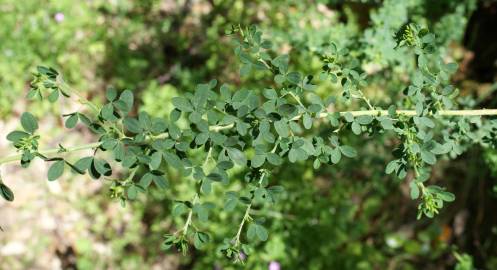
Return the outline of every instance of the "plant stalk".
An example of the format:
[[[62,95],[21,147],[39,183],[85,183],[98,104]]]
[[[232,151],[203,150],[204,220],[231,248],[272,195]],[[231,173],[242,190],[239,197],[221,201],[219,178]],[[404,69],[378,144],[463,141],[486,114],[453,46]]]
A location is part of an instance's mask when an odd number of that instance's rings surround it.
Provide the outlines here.
[[[97,143],[93,143],[82,145],[71,147],[66,148],[66,151],[61,151],[61,148],[57,148],[49,149],[38,151],[39,153],[43,155],[47,155],[59,153],[66,153],[79,151],[88,149],[92,149],[100,146],[102,142],[95,142]],[[16,155],[11,155],[0,159],[0,165],[21,160],[22,156],[22,154],[14,154]]]

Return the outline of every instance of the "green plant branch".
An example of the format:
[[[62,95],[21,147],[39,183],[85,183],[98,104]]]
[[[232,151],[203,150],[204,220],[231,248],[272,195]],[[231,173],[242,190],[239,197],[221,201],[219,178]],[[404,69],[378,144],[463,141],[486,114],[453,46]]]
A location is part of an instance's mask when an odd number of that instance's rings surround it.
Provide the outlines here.
[[[437,112],[438,115],[443,116],[497,116],[497,109],[478,109],[476,110],[442,110]],[[387,115],[390,113],[386,110],[362,110],[358,111],[345,111],[339,112],[342,116],[349,113],[355,117],[359,116],[368,115],[374,116]],[[82,150],[95,148],[100,146],[101,142],[94,143],[71,147],[66,148],[67,152],[73,152]],[[21,160],[23,154],[15,154],[0,159],[0,165]],[[216,132],[233,128],[234,124],[222,126],[212,126],[209,130]],[[415,110],[398,110],[395,112],[399,115],[412,116],[416,116],[417,114]],[[55,154],[60,152],[60,148],[55,148],[38,151],[41,154],[46,155]],[[317,117],[322,118],[327,117],[331,112],[324,112]],[[291,120],[297,120],[301,118],[299,114]]]

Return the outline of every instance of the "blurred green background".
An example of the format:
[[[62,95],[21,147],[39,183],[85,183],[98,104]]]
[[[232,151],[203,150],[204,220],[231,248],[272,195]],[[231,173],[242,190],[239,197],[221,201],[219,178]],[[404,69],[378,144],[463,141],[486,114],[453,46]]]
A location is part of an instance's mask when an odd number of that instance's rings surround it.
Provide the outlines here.
[[[403,24],[413,21],[428,26],[437,36],[438,45],[448,59],[460,63],[453,81],[462,91],[461,103],[477,107],[496,108],[497,48],[497,2],[470,0],[401,0],[381,1],[297,0],[279,1],[257,0],[53,0],[0,0],[0,155],[6,155],[12,151],[3,137],[16,127],[19,113],[27,108],[42,119],[41,128],[54,139],[44,142],[45,146],[55,146],[61,141],[68,145],[94,139],[88,131],[82,129],[75,133],[64,133],[62,121],[48,112],[70,112],[75,104],[63,103],[54,107],[44,103],[28,103],[25,99],[33,69],[40,64],[56,67],[71,85],[97,102],[103,101],[104,91],[108,86],[136,91],[140,108],[155,116],[167,116],[171,108],[171,98],[194,89],[196,84],[212,79],[251,89],[262,89],[268,84],[256,73],[244,78],[239,77],[239,64],[225,31],[233,24],[256,24],[270,37],[280,52],[290,53],[292,68],[308,73],[317,73],[322,65],[313,52],[328,41],[350,49],[350,54],[371,77],[365,92],[378,104],[389,104],[401,92],[416,64],[403,50],[395,50],[393,35]],[[245,265],[231,265],[212,245],[201,251],[193,251],[186,257],[159,249],[162,234],[172,231],[183,222],[170,217],[171,203],[163,193],[155,192],[124,208],[109,198],[106,184],[70,174],[56,183],[48,183],[38,176],[47,172],[42,163],[35,163],[29,171],[21,171],[15,166],[4,166],[2,176],[17,195],[15,203],[0,202],[0,269],[346,269],[497,269],[497,151],[474,146],[452,161],[440,161],[433,170],[432,182],[444,183],[458,198],[433,220],[416,220],[416,204],[409,199],[408,185],[384,174],[384,166],[391,158],[390,152],[395,142],[386,136],[374,139],[351,137],[345,139],[360,147],[361,157],[315,171],[309,164],[283,165],[274,177],[289,191],[283,201],[264,214],[270,216],[270,240],[258,245],[256,253],[248,258]],[[209,226],[220,235],[230,234],[227,224],[240,219],[243,213],[220,213]],[[317,93],[324,97],[337,95],[337,89],[327,83],[318,85]],[[192,186],[178,179],[172,193],[182,195]],[[220,205],[222,194],[219,190],[209,199]]]

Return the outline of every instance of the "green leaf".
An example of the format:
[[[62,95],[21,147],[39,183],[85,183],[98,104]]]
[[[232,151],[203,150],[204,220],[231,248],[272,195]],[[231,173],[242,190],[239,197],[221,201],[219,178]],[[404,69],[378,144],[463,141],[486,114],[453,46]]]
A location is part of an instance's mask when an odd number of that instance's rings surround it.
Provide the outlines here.
[[[393,160],[389,162],[386,167],[385,172],[386,174],[390,174],[398,168],[398,164],[397,160]]]
[[[458,68],[458,64],[453,62],[446,64],[446,68],[449,73],[453,73],[457,71]]]
[[[209,133],[203,132],[205,133],[200,133],[196,136],[195,141],[196,144],[198,145],[202,145],[206,143],[209,138]]]
[[[362,130],[362,128],[360,124],[356,121],[354,121],[351,126],[351,128],[354,134],[359,135],[361,134]]]
[[[444,201],[451,202],[455,200],[455,195],[452,193],[444,191],[440,192],[439,191],[438,196]]]
[[[436,158],[434,154],[428,151],[424,150],[422,150],[421,153],[421,158],[424,162],[429,164],[432,165],[436,163]]]
[[[246,135],[248,130],[250,127],[250,125],[246,123],[241,121],[237,121],[236,123],[236,127],[237,131],[240,135],[244,136]]]
[[[249,95],[249,91],[245,89],[241,89],[243,90],[236,91],[233,96],[232,98],[232,102],[237,103],[241,103],[245,101]]]
[[[233,168],[234,165],[233,162],[229,161],[220,161],[217,165],[217,167],[223,170],[228,170],[232,168]]]
[[[266,155],[264,154],[257,154],[252,158],[251,165],[253,168],[257,168],[261,167],[264,163],[266,159]]]
[[[244,63],[246,64],[242,64],[240,68],[240,76],[243,77],[248,75],[252,69],[252,65],[249,63]]]
[[[183,203],[178,203],[173,207],[172,214],[175,217],[181,216],[183,214],[188,212],[188,207]]]
[[[204,205],[199,204],[195,204],[193,207],[193,213],[197,215],[198,219],[202,222],[204,222],[208,221],[208,215],[209,217],[208,210]]]
[[[224,203],[224,210],[229,212],[234,210],[236,207],[238,203],[238,197],[236,196],[227,196],[227,198]]]
[[[283,116],[288,116],[292,115],[298,111],[297,107],[291,104],[284,104],[278,107],[278,112]]]
[[[112,170],[110,164],[106,161],[102,159],[93,159],[92,167],[100,174],[105,176],[109,176],[112,174]]]
[[[386,130],[390,130],[394,128],[393,123],[394,122],[390,119],[386,118],[383,119],[382,118],[380,122],[382,127]]]
[[[223,180],[222,176],[218,173],[209,173],[211,174],[207,175],[207,178],[212,181],[219,182]]]
[[[84,171],[90,168],[91,164],[93,160],[93,157],[85,157],[80,159],[73,165],[81,171]]]
[[[346,145],[343,145],[339,147],[342,154],[346,156],[347,157],[352,158],[358,155],[355,149],[350,146]]]
[[[138,115],[138,120],[140,125],[143,130],[150,130],[152,126],[152,122],[151,118],[149,114],[143,111],[140,111]]]
[[[140,180],[139,185],[145,189],[147,189],[150,185],[152,181],[154,176],[150,173],[147,173],[143,175]]]
[[[347,122],[353,122],[354,120],[354,115],[353,117],[352,113],[348,112],[344,114],[344,117]]]
[[[151,160],[149,164],[150,169],[153,170],[157,170],[160,166],[162,159],[162,153],[157,151],[158,152],[154,152],[151,156]]]
[[[160,189],[167,189],[169,186],[169,184],[167,180],[164,175],[154,175],[153,177],[153,181],[156,186]]]
[[[420,117],[420,119],[419,119],[421,123],[427,127],[432,128],[436,127],[435,126],[435,123],[430,119],[427,117]]]
[[[388,109],[388,115],[392,117],[392,118],[396,118],[395,117],[397,114],[397,107],[394,105],[390,105]]]
[[[163,155],[164,159],[168,164],[170,166],[178,169],[183,167],[183,165],[180,158],[175,154],[168,152],[164,152]]]
[[[245,166],[247,162],[247,160],[244,153],[240,150],[236,148],[230,147],[228,149],[227,147],[228,156],[237,164],[241,166]]]
[[[284,83],[286,79],[284,75],[278,74],[276,76],[275,74],[274,80],[276,83],[280,85]]]
[[[291,72],[287,74],[287,79],[290,83],[298,85],[302,80],[302,75],[298,72]]]
[[[297,161],[299,152],[296,150],[298,149],[292,148],[289,152],[288,156],[289,160],[291,163],[295,163]]]
[[[419,198],[420,192],[418,185],[413,181],[411,181],[409,185],[410,187],[410,198],[414,200]]]
[[[195,108],[200,109],[198,108],[203,108],[203,107],[205,104],[206,103],[209,92],[209,86],[204,84],[201,84],[196,87],[196,88],[194,96],[192,101]],[[213,86],[214,84],[215,80],[213,80]]]
[[[275,122],[274,121],[274,126],[279,136],[280,136],[283,138],[285,138],[289,136],[289,129],[288,124],[286,120],[283,119]]]
[[[317,113],[316,114],[320,112],[321,112],[322,108],[322,106],[318,104],[311,104],[308,108],[309,111],[313,113]]]
[[[268,152],[267,157],[268,162],[272,164],[273,165],[278,166],[282,164],[283,163],[283,159],[278,155],[274,153],[269,153]]]
[[[201,121],[202,119],[202,115],[196,111],[192,112],[188,117],[189,121],[193,123],[197,123]]]
[[[73,113],[75,114],[70,115],[65,122],[65,127],[71,129],[75,127],[77,123],[79,118],[77,113]]]
[[[442,145],[442,144],[437,143],[433,149],[432,148],[431,152],[437,155],[440,155],[445,154],[451,151],[452,149],[452,145],[450,143],[446,143]]]
[[[250,240],[254,240],[254,239],[256,236],[256,224],[251,224],[248,226],[247,233],[247,238]]]
[[[196,231],[194,237],[194,244],[195,248],[200,249],[202,248],[209,242],[210,238],[208,234],[202,232]]]
[[[126,129],[131,132],[137,134],[141,133],[143,130],[139,122],[136,118],[126,117],[123,121],[123,123]]]
[[[106,97],[109,102],[110,102],[114,101],[117,97],[117,93],[116,89],[112,88],[114,87],[109,87],[106,92]]]
[[[374,118],[372,116],[368,115],[361,115],[363,116],[358,116],[356,120],[360,125],[366,125],[370,124],[373,120]]]
[[[422,102],[418,102],[415,107],[416,113],[418,116],[422,115],[424,110]]]
[[[212,189],[212,181],[208,179],[204,179],[201,183],[201,185],[200,189],[202,192],[202,193],[207,195],[211,193]]]
[[[127,196],[129,200],[135,200],[137,198],[138,192],[138,188],[134,185],[132,185],[127,188]]]
[[[312,126],[312,119],[310,115],[306,113],[303,116],[303,120],[304,128],[306,129],[310,129]]]
[[[316,170],[320,168],[321,164],[320,160],[319,159],[315,159],[313,162],[313,168]]]
[[[249,225],[247,232],[247,238],[252,240],[253,239],[256,237],[260,240],[262,241],[266,241],[268,239],[268,235],[267,231],[262,225],[254,223],[253,223]]]
[[[102,141],[101,148],[105,149],[106,150],[113,150],[116,146],[118,142],[118,140],[111,138],[103,138]]]
[[[331,152],[331,156],[330,154],[331,162],[334,164],[338,164],[341,159],[341,152],[339,148],[337,147],[338,148],[334,148]]]
[[[269,99],[273,100],[278,98],[278,96],[277,92],[273,89],[264,89],[263,92],[264,97],[268,98]]]
[[[57,101],[59,97],[59,91],[60,90],[56,89],[54,90],[49,94],[48,98],[49,102],[53,103]]]
[[[278,67],[281,73],[286,73],[288,69],[289,57],[287,54],[282,55],[278,56],[271,61],[271,62],[274,66]]]
[[[34,133],[38,128],[38,123],[36,119],[32,114],[28,112],[24,112],[21,116],[21,124],[24,130],[30,133]]]
[[[8,140],[12,142],[16,143],[23,139],[24,138],[26,138],[30,136],[31,135],[23,131],[12,131],[14,132],[10,132],[7,136],[7,140]]]
[[[112,104],[110,103],[102,107],[101,114],[104,119],[108,121],[113,121],[117,119],[114,115],[114,108]]]
[[[164,132],[167,130],[168,124],[165,119],[159,118],[153,118],[152,121],[151,131],[156,134],[159,134]]]
[[[194,110],[193,106],[192,105],[188,99],[183,97],[174,97],[172,100],[173,105],[178,109],[184,112],[193,112]]]
[[[51,165],[48,171],[48,179],[49,181],[53,181],[59,178],[63,174],[65,166],[65,161],[63,160],[58,160]]]
[[[13,201],[14,199],[14,195],[11,189],[3,183],[0,182],[0,194],[5,200],[9,201]]]
[[[125,113],[127,113],[132,110],[134,102],[134,99],[133,92],[129,90],[124,90],[121,94],[119,100],[120,102],[121,100],[124,105],[125,103],[125,106],[119,106],[118,108]]]

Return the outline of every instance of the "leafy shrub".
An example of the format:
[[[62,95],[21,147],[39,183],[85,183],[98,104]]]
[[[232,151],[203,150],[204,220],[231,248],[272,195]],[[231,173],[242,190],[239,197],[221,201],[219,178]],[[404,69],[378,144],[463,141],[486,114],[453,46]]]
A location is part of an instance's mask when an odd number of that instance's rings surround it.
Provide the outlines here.
[[[272,231],[305,231],[307,223],[294,220],[312,220],[324,213],[314,208],[326,208],[330,201],[312,198],[317,188],[307,181],[313,173],[342,173],[353,179],[352,172],[344,171],[361,163],[370,165],[374,175],[392,174],[408,183],[410,197],[418,202],[418,218],[434,216],[456,197],[444,187],[430,183],[431,168],[438,160],[458,157],[474,143],[490,148],[495,146],[496,122],[483,119],[479,116],[496,115],[496,110],[471,110],[471,104],[458,97],[458,90],[449,83],[458,66],[447,60],[446,47],[450,40],[461,38],[456,32],[438,38],[420,25],[427,24],[421,19],[415,23],[407,23],[405,18],[418,2],[387,1],[373,16],[373,26],[361,35],[344,25],[316,34],[294,28],[285,32],[277,29],[265,36],[255,27],[234,26],[229,30],[239,63],[242,86],[220,84],[215,80],[195,86],[195,90],[171,99],[173,109],[170,113],[160,106],[150,107],[156,117],[142,110],[131,91],[107,89],[105,104],[94,103],[68,85],[60,74],[52,68],[38,67],[28,97],[56,102],[60,97],[73,98],[90,108],[64,115],[66,128],[74,128],[80,123],[98,135],[98,141],[88,145],[39,150],[38,122],[31,113],[21,115],[21,129],[13,132],[7,137],[22,154],[2,159],[0,163],[17,160],[26,168],[35,157],[51,163],[47,180],[56,180],[67,170],[82,174],[87,173],[94,179],[108,179],[110,196],[124,204],[149,196],[168,203],[177,228],[164,236],[162,247],[166,249],[173,247],[186,253],[191,245],[198,249],[217,252],[235,261],[243,261],[247,255],[254,258],[264,257],[264,252],[257,252],[261,242],[268,241],[266,253],[281,261],[287,250],[282,243],[294,242],[302,246],[310,246],[306,239],[278,233],[272,239]],[[367,219],[378,212],[378,197],[365,199],[361,227],[346,228],[356,222],[357,205],[343,200],[357,190],[339,182],[333,189],[330,213],[339,213],[339,220],[323,220],[321,235],[328,228],[340,228],[330,233],[336,243],[326,247],[332,250],[340,249],[352,237],[349,250],[327,262],[295,260],[293,265],[304,265],[318,269],[332,265],[340,265],[344,268],[365,268],[386,262],[372,246],[360,247],[360,238],[367,230]],[[356,187],[362,192],[388,194],[393,187],[372,180],[369,187]],[[83,149],[94,149],[94,155],[73,160],[64,154]],[[385,241],[394,249],[406,240],[390,234]],[[2,193],[7,200],[13,200],[13,192],[2,182]],[[295,49],[288,54],[280,53],[283,42],[289,42]],[[303,259],[324,251],[311,246]],[[155,103],[145,93],[143,99],[147,109]],[[329,40],[326,33],[338,30],[335,40]],[[460,4],[455,18],[468,11]],[[370,98],[369,94],[383,88],[379,95]],[[291,208],[298,216],[284,216]],[[149,92],[157,91],[157,85],[151,84]],[[290,220],[285,225],[272,219]],[[378,147],[385,142],[396,147]],[[392,148],[393,159],[384,149]],[[323,237],[317,232],[308,239]],[[116,84],[124,87],[127,78]],[[392,19],[389,14],[402,14]],[[294,205],[279,202],[300,202]],[[237,222],[239,226],[225,226]]]

